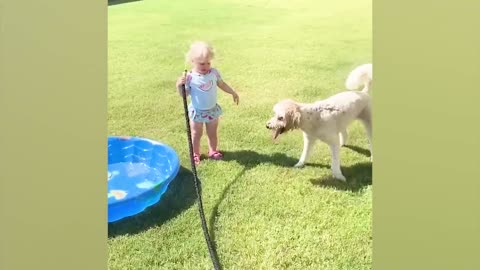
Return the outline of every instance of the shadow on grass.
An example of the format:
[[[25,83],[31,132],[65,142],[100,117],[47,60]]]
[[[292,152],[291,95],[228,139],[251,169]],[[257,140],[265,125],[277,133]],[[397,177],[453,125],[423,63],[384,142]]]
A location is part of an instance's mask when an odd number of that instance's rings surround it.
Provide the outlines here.
[[[128,3],[133,2],[138,2],[143,0],[108,0],[108,6],[112,6],[115,5]]]
[[[215,242],[216,220],[219,215],[218,208],[232,187],[249,169],[252,169],[258,165],[267,163],[283,167],[293,167],[293,165],[297,163],[298,159],[290,157],[282,153],[275,153],[271,155],[261,154],[254,151],[242,150],[243,151],[228,152],[224,152],[224,161],[235,161],[244,167],[229,184],[225,188],[213,208],[209,221],[210,235]],[[372,183],[372,163],[361,163],[348,167],[342,167],[342,171],[347,179],[347,183],[345,183],[332,177],[328,177],[319,179],[314,179],[310,180],[313,185],[339,189],[340,190],[359,191],[364,187]],[[330,165],[306,163],[306,166],[325,168],[330,169]],[[357,147],[350,148],[355,151],[360,151],[364,153],[370,151]]]
[[[253,168],[261,164],[265,164],[265,163],[283,167],[292,167],[298,162],[298,158],[289,157],[283,153],[275,153],[270,155],[257,153],[257,152],[249,150],[242,150],[240,151],[230,152],[226,152],[225,151],[223,161],[235,161],[247,169]],[[308,163],[305,165],[316,167],[328,168],[330,167],[322,164],[314,164]]]
[[[215,239],[215,229],[216,219],[219,214],[218,209],[220,205],[232,187],[248,170],[252,169],[261,164],[265,164],[265,163],[283,167],[291,167],[298,162],[298,159],[290,157],[282,153],[276,153],[269,155],[265,154],[261,154],[257,152],[249,150],[243,150],[231,152],[225,151],[223,161],[235,161],[244,167],[228,185],[224,189],[222,193],[213,208],[209,221],[210,235],[214,241]],[[307,164],[307,166],[319,167],[326,168],[330,167],[320,164]]]
[[[315,186],[332,188],[340,190],[348,191],[357,192],[363,189],[363,188],[372,184],[372,163],[368,163],[359,163],[352,166],[346,167],[342,167],[342,171],[347,180],[346,182],[341,181],[330,176],[320,178],[316,179],[310,179],[310,182]]]
[[[143,212],[137,215],[130,217],[108,224],[108,237],[111,238],[121,235],[128,234],[136,234],[153,227],[158,226],[173,218],[193,205],[196,201],[196,194],[191,171],[181,166],[179,172],[174,180],[170,183],[169,187],[158,203],[148,208]]]
[[[216,245],[215,241],[216,237],[215,235],[216,227],[216,220],[219,215],[218,209],[221,202],[225,199],[226,195],[234,184],[243,176],[248,169],[244,168],[241,172],[237,174],[233,181],[231,181],[223,191],[213,208],[210,217],[208,221],[209,233],[211,238],[214,243],[215,247]]]
[[[358,153],[368,157],[370,157],[371,154],[369,150],[356,146],[350,145],[344,145],[343,147],[347,148]]]

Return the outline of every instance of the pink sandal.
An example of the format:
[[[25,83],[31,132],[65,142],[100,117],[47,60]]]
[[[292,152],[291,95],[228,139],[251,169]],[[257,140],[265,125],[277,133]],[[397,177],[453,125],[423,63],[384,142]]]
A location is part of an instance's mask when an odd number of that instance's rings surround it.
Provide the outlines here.
[[[199,165],[200,163],[200,155],[195,153],[194,152],[193,157],[195,165]]]
[[[213,151],[209,153],[209,158],[212,159],[217,160],[221,160],[223,158],[223,154],[221,152],[217,151]]]

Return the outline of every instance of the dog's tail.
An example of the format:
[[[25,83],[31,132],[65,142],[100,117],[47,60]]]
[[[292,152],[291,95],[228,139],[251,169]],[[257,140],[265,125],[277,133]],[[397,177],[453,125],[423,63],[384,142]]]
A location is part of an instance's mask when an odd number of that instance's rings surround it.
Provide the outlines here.
[[[347,89],[350,90],[357,90],[361,87],[363,86],[362,92],[368,93],[371,87],[372,81],[372,64],[364,64],[357,67],[352,71],[351,72],[348,77],[345,84]]]

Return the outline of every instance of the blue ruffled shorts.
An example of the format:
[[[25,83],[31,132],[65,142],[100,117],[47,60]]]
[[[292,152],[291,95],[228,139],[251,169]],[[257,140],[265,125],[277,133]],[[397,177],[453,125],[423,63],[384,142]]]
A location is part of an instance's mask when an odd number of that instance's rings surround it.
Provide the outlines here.
[[[208,123],[213,121],[218,118],[223,114],[222,108],[217,104],[214,108],[207,110],[201,110],[195,109],[190,103],[189,108],[189,115],[190,119],[196,122]]]

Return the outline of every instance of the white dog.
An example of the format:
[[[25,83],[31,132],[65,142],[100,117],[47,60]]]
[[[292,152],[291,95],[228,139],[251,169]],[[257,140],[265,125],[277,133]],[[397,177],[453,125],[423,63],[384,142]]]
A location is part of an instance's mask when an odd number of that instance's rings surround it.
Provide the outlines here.
[[[370,152],[372,153],[371,136],[372,138],[372,121],[371,98],[368,93],[371,87],[372,81],[372,64],[364,64],[354,69],[349,75],[346,81],[346,87],[350,90],[358,90],[361,86],[363,89],[359,91],[345,91],[323,100],[320,100],[310,104],[298,103],[292,100],[283,100],[274,105],[273,109],[275,114],[267,123],[266,128],[273,130],[274,139],[284,132],[295,129],[303,130],[304,145],[302,154],[298,162],[294,167],[302,167],[305,163],[317,139],[319,139],[329,145],[331,151],[332,159],[331,169],[334,177],[346,182],[346,177],[342,174],[340,166],[340,150],[341,146],[345,145],[347,140],[347,128],[354,120],[358,119],[364,124],[368,138],[370,147]],[[373,153],[370,158],[373,160]]]

